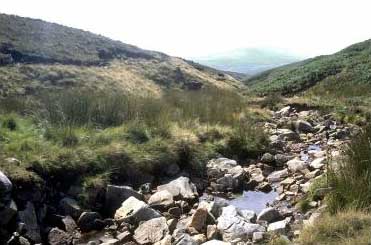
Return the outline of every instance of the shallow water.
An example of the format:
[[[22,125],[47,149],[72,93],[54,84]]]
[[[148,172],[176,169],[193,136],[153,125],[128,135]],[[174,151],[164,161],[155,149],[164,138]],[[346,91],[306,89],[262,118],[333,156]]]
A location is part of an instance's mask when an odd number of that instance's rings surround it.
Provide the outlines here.
[[[273,202],[277,196],[278,198],[278,193],[274,191],[272,191],[268,193],[252,191],[244,191],[242,195],[243,196],[238,197],[235,199],[229,201],[229,204],[235,206],[240,209],[251,210],[255,211],[257,214],[265,208],[267,207],[267,204],[273,203]]]

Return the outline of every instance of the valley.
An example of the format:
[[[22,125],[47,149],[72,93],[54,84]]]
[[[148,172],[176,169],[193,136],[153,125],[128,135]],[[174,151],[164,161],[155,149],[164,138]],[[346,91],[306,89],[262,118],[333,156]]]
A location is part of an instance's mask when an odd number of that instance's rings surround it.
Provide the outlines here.
[[[19,245],[44,244],[56,245],[85,244],[119,245],[152,244],[161,245],[278,244],[363,244],[370,239],[371,217],[367,211],[371,203],[370,154],[370,129],[368,125],[371,115],[369,67],[370,41],[356,44],[334,54],[300,61],[290,55],[283,63],[258,52],[256,59],[268,60],[277,67],[246,78],[239,70],[223,71],[225,66],[235,64],[225,59],[222,67],[210,67],[159,52],[146,50],[85,31],[29,18],[0,14],[0,244]]]

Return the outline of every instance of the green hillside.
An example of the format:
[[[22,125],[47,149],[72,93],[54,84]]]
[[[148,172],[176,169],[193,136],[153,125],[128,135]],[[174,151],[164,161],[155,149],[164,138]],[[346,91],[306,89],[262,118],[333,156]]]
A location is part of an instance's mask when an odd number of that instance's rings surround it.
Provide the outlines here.
[[[344,49],[339,52],[332,55],[322,56],[317,57],[293,64],[270,70],[246,80],[245,83],[250,87],[251,91],[260,94],[276,93],[285,94],[293,94],[299,92],[308,90],[310,88],[319,92],[336,92],[351,93],[356,95],[360,95],[364,93],[368,93],[370,90],[365,88],[371,87],[371,40],[367,40]]]
[[[145,50],[89,32],[29,18],[0,14],[0,96],[15,95],[29,95],[44,89],[62,89],[74,87],[98,90],[108,90],[121,91],[126,93],[158,96],[168,89],[175,89],[192,90],[210,86],[235,90],[239,90],[244,87],[242,83],[226,73],[191,62],[157,52]]]

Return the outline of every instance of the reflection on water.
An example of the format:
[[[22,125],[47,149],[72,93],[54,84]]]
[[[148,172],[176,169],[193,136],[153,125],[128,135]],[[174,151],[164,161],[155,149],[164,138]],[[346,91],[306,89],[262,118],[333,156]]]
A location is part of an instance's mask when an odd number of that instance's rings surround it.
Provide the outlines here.
[[[251,210],[256,211],[254,212],[258,213],[263,210],[266,206],[274,201],[277,196],[278,198],[278,193],[273,191],[272,191],[268,193],[252,191],[244,191],[242,196],[232,200],[228,203],[240,209]]]

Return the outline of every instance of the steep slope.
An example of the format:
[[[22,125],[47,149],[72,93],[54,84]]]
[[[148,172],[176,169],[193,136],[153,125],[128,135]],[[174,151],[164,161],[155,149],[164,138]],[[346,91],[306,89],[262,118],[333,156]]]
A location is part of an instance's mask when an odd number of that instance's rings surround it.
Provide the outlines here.
[[[225,73],[178,58],[169,56],[159,52],[145,50],[88,32],[55,24],[33,19],[0,14],[0,95],[19,94],[31,94],[42,89],[74,87],[84,87],[96,89],[108,89],[121,90],[126,92],[158,95],[165,89],[179,88],[184,89],[198,89],[204,86],[214,86],[232,89],[239,89],[245,87],[242,83]]]
[[[200,63],[217,69],[241,73],[251,75],[253,75],[266,70],[291,63],[296,62],[300,60],[300,58],[294,55],[289,54],[283,51],[271,49],[257,48],[248,48],[244,49],[238,49],[227,52],[222,53],[201,58],[196,58],[195,60]]]
[[[298,92],[305,91],[310,88],[315,89],[320,87],[324,90],[349,92],[349,89],[364,93],[371,91],[365,88],[371,85],[371,39],[363,42],[355,44],[332,55],[322,56],[270,70],[246,80],[245,83],[250,87],[251,91],[263,94],[271,93],[292,94]]]

